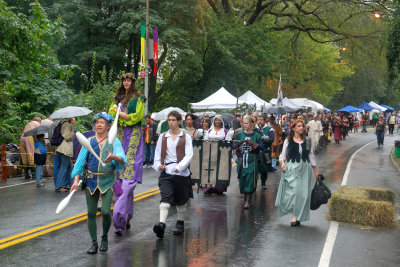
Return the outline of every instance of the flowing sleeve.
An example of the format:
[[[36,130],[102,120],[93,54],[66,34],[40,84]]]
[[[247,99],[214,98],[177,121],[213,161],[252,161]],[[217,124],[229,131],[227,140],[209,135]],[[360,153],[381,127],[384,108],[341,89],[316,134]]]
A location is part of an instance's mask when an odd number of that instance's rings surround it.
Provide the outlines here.
[[[83,170],[86,162],[88,150],[84,147],[82,147],[79,154],[73,169],[71,174],[71,178],[72,180],[75,176],[76,175],[82,176],[83,174]]]
[[[123,163],[118,163],[114,160],[113,159],[112,163],[117,166],[116,167],[117,171],[121,171],[125,165],[127,160],[127,158],[125,154],[121,143],[119,139],[117,137],[114,141],[113,146],[114,147],[113,154],[117,156],[122,158],[123,159]]]
[[[159,167],[161,163],[161,150],[163,134],[161,134],[157,143],[155,151],[154,158],[153,169],[157,170],[155,171],[160,171],[160,169]]]
[[[288,145],[289,143],[287,139],[285,139],[285,142],[284,140],[282,151],[279,157],[279,159],[280,161],[285,160],[286,160],[287,155],[287,151]]]
[[[127,115],[130,117],[130,120],[126,121],[127,120],[122,120],[124,121],[126,125],[131,126],[135,125],[140,122],[144,118],[145,104],[141,97],[140,96],[137,100],[136,111],[135,113],[131,113]]]

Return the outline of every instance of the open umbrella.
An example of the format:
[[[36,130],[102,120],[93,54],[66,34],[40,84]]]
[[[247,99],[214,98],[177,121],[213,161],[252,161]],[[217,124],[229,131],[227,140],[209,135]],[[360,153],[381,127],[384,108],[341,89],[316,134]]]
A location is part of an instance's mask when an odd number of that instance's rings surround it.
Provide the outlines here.
[[[175,107],[170,107],[162,110],[155,115],[154,120],[164,120],[168,119],[168,115],[171,111],[175,110],[179,113],[181,114],[185,113],[182,109]]]
[[[227,113],[222,113],[221,115],[224,121],[224,125],[228,125],[231,124],[231,123],[234,118],[233,114]]]
[[[23,137],[32,136],[48,133],[50,128],[49,126],[41,125],[40,126],[30,130],[26,132],[23,136]]]
[[[263,113],[274,114],[281,114],[295,112],[295,109],[292,108],[287,106],[273,106],[271,107],[264,110],[263,109]]]
[[[69,106],[67,106],[67,107],[59,109],[52,113],[49,117],[53,119],[73,118],[76,117],[85,116],[93,112],[89,109],[85,107]]]

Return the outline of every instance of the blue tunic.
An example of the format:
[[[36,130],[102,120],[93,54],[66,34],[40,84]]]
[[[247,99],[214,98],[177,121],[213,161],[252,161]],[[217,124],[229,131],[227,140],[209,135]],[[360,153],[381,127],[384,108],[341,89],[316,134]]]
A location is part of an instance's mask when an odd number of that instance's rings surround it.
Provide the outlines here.
[[[107,148],[111,153],[123,159],[123,163],[118,163],[113,160],[107,163],[104,168],[100,163],[86,148],[82,147],[74,167],[71,174],[71,178],[74,178],[76,174],[82,176],[84,168],[86,162],[88,162],[88,170],[93,173],[108,173],[104,175],[93,174],[93,178],[87,179],[87,186],[92,195],[98,187],[102,194],[113,187],[115,180],[115,170],[121,171],[124,166],[127,160],[126,156],[123,150],[122,145],[118,138],[115,139],[113,145],[108,144],[108,140],[106,140],[105,145],[100,149],[98,142],[96,137],[91,137],[89,140],[92,147],[96,154],[100,157],[103,162],[107,158],[108,154],[106,151]]]

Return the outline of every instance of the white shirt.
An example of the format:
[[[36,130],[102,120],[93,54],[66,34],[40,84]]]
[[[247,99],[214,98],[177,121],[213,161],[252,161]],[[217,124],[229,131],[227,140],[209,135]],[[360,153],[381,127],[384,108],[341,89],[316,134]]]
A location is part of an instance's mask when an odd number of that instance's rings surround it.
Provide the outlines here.
[[[177,137],[175,139],[173,142],[170,131],[164,133],[159,137],[156,148],[154,161],[153,168],[157,171],[162,171],[159,167],[161,164],[161,151],[163,136],[165,135],[167,139],[167,147],[166,154],[164,160],[164,164],[172,162],[177,162],[176,147],[180,138],[183,134],[182,129]],[[165,169],[166,173],[171,175],[188,176],[190,175],[190,171],[188,167],[191,161],[193,154],[192,139],[190,135],[186,134],[185,137],[185,155],[179,164],[176,163],[168,164]],[[172,171],[177,168],[178,172],[176,173]]]
[[[225,132],[224,128],[222,128],[217,132],[214,127],[213,129],[211,129],[207,135],[208,136],[204,136],[204,140],[222,140],[231,141],[232,139],[232,132],[228,131],[225,137]]]
[[[281,155],[280,153],[279,159],[280,161],[284,160],[286,163],[287,154],[287,150],[289,142],[287,139],[285,139],[282,150]],[[316,163],[313,151],[311,150],[310,149],[309,156],[310,162],[312,166],[316,166]],[[295,142],[295,143],[299,144],[299,150],[300,156],[302,153],[302,148],[301,144],[305,141],[303,141],[299,143]]]

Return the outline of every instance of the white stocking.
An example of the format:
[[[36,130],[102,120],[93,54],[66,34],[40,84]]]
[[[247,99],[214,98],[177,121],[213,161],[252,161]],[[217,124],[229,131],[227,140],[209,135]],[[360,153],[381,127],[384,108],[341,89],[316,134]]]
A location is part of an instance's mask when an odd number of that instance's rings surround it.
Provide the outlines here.
[[[179,221],[184,221],[184,219],[186,211],[186,204],[182,204],[184,205],[180,205],[175,208],[177,208],[178,218]]]
[[[168,215],[168,210],[169,212],[170,205],[169,203],[161,202],[160,205],[160,222],[165,223]]]

